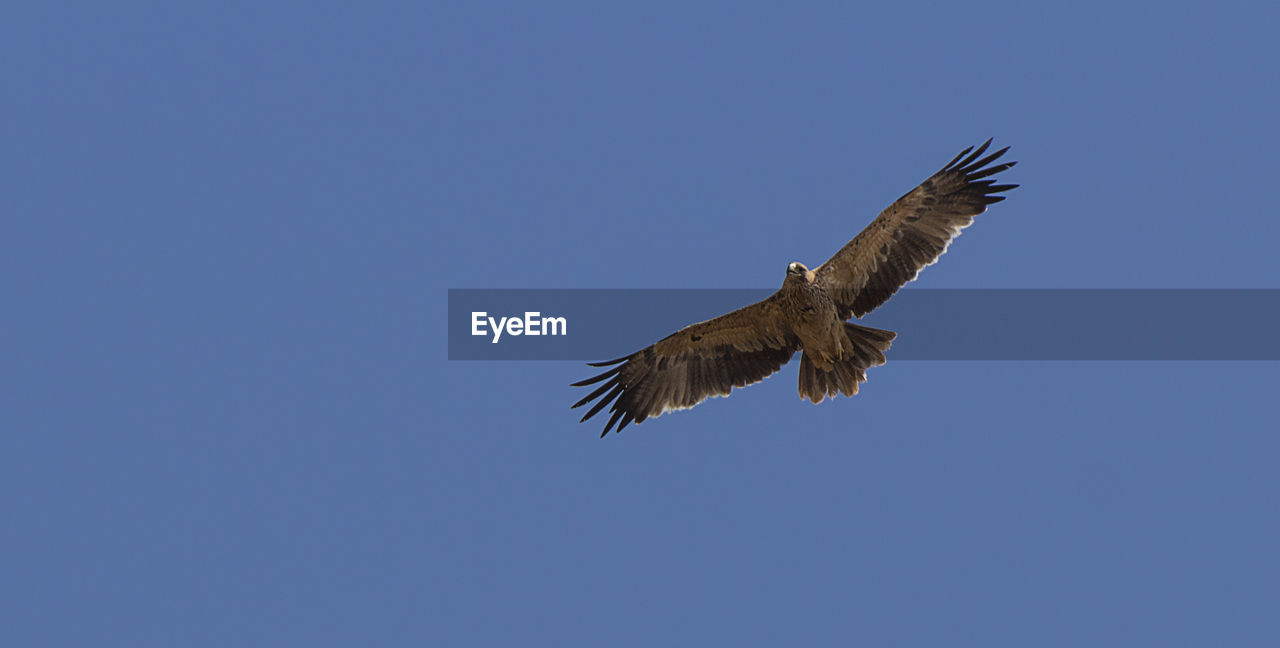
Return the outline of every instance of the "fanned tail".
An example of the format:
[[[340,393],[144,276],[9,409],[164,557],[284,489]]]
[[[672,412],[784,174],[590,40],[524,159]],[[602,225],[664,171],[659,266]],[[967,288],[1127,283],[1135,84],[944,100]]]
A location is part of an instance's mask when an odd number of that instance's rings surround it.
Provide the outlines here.
[[[807,352],[802,355],[799,373],[799,395],[817,404],[829,396],[834,398],[838,394],[852,396],[858,392],[859,383],[866,381],[866,369],[884,364],[886,360],[884,352],[888,350],[897,333],[845,322],[844,327],[848,339],[852,344],[853,352],[832,365],[829,371],[820,370],[811,360]]]

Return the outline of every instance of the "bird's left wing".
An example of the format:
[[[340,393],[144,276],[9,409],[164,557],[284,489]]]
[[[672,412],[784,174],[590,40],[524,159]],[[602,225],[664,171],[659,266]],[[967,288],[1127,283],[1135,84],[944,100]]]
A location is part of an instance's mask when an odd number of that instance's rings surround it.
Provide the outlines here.
[[[612,402],[611,416],[602,433],[602,438],[616,423],[618,432],[632,422],[638,423],[668,411],[693,407],[711,396],[726,396],[735,387],[741,387],[757,382],[774,373],[790,359],[800,344],[792,330],[774,296],[760,302],[712,319],[686,327],[646,348],[619,359],[589,364],[596,367],[613,367],[599,375],[573,384],[579,387],[606,381],[571,407],[576,408],[599,399],[580,420],[586,421]]]
[[[816,271],[816,280],[825,284],[836,303],[842,321],[852,315],[860,317],[887,301],[900,287],[914,279],[923,268],[935,262],[946,250],[953,239],[992,203],[1004,200],[999,194],[1019,186],[995,184],[995,179],[984,179],[1012,167],[1015,161],[988,166],[1008,151],[1007,147],[979,159],[991,144],[989,139],[976,150],[966,149],[939,171],[888,207],[869,225]]]

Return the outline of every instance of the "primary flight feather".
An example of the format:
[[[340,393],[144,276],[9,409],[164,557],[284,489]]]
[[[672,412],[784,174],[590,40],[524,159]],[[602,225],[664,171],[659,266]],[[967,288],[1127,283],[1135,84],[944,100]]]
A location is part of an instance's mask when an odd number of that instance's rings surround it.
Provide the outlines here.
[[[1019,185],[997,183],[991,176],[1015,166],[1016,162],[995,163],[1009,147],[982,157],[992,143],[990,139],[975,150],[968,147],[935,174],[890,205],[861,232],[814,271],[797,262],[789,263],[782,287],[763,301],[682,329],[648,347],[624,357],[589,366],[613,368],[572,386],[600,385],[572,407],[595,402],[580,421],[586,421],[609,405],[611,415],[600,436],[672,410],[689,408],[712,396],[726,396],[733,389],[760,381],[785,365],[797,350],[802,351],[799,379],[799,395],[817,404],[828,396],[856,394],[868,368],[882,364],[896,333],[847,322],[850,317],[859,318],[875,309],[942,255],[955,237],[991,204],[1004,200],[1000,194]]]

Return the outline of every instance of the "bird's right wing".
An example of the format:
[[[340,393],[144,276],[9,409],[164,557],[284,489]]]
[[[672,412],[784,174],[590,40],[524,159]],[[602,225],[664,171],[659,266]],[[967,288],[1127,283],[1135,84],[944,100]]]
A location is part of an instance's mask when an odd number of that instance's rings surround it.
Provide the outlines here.
[[[599,399],[580,420],[586,421],[612,402],[612,415],[601,434],[602,438],[618,422],[618,432],[632,422],[638,423],[668,411],[693,407],[709,397],[728,395],[732,389],[757,382],[774,373],[790,359],[799,346],[799,340],[792,331],[774,296],[707,321],[691,325],[642,350],[615,360],[589,364],[596,367],[614,367],[598,375],[572,385],[580,387],[606,381],[572,407],[577,408]]]
[[[953,239],[992,203],[1004,200],[999,194],[1019,186],[1010,184],[997,184],[990,177],[1015,165],[1013,161],[987,166],[1008,151],[1007,147],[979,159],[991,144],[989,140],[976,150],[965,149],[943,168],[888,207],[861,232],[830,259],[816,270],[817,280],[825,284],[837,305],[840,318],[861,317],[886,301],[902,286],[914,279],[923,268],[935,262],[947,249]]]

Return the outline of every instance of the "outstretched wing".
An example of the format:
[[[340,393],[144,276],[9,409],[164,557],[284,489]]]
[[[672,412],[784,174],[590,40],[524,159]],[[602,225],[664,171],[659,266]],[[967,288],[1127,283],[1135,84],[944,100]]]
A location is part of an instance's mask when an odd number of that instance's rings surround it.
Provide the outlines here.
[[[799,340],[792,332],[774,296],[765,300],[707,321],[691,325],[638,352],[615,360],[589,364],[596,367],[614,367],[598,375],[573,384],[580,387],[606,381],[572,407],[577,408],[599,399],[580,420],[586,421],[612,402],[611,417],[601,434],[602,438],[617,422],[619,431],[633,421],[638,423],[668,411],[693,407],[709,397],[728,395],[733,387],[742,387],[757,382],[774,373],[790,359],[799,346]]]
[[[950,243],[987,205],[1004,200],[1005,196],[995,195],[1019,186],[1010,184],[997,185],[994,179],[983,179],[1012,167],[1016,161],[986,166],[1002,157],[1008,146],[978,160],[991,144],[989,140],[977,149],[967,148],[938,172],[888,207],[868,226],[824,264],[815,270],[818,281],[824,282],[838,307],[841,319],[848,319],[850,315],[861,317],[885,302],[903,285],[916,278],[920,270],[936,261],[947,249]]]

